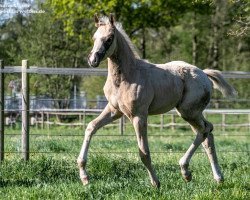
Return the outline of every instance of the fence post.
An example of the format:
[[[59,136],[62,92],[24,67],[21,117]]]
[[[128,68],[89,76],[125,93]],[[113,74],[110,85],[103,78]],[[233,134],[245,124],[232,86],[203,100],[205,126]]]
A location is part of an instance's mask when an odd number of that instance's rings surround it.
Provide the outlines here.
[[[248,129],[250,132],[250,114],[248,114]]]
[[[84,111],[83,116],[83,129],[87,128],[86,127],[86,111]]]
[[[160,131],[163,131],[164,123],[164,114],[161,114],[160,119]]]
[[[27,60],[22,60],[22,157],[25,161],[29,160],[29,102],[29,74],[27,73],[27,69],[29,68]]]
[[[123,115],[120,119],[120,124],[119,122],[120,127],[119,125],[120,130],[120,134],[123,135],[124,133],[124,117]]]
[[[0,99],[0,161],[3,161],[4,159],[4,74],[2,71],[0,74],[0,96],[1,94]],[[0,60],[0,68],[1,70],[4,69],[4,64],[3,60]]]
[[[175,130],[176,121],[175,116],[175,114],[171,114],[171,118],[172,130]]]
[[[42,111],[41,114],[41,120],[42,120],[41,124],[41,128],[44,129],[44,111]]]
[[[49,131],[50,127],[50,122],[49,119],[50,121],[49,117],[50,115],[49,114],[49,110],[46,114],[47,118],[47,128]]]
[[[226,120],[226,114],[223,113],[222,116],[222,131],[225,132]]]

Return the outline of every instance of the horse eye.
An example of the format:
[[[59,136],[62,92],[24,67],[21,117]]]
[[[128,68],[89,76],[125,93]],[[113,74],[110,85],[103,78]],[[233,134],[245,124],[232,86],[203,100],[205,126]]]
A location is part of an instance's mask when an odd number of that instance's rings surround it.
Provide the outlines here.
[[[113,38],[114,37],[109,37],[107,40],[108,43],[111,43]]]

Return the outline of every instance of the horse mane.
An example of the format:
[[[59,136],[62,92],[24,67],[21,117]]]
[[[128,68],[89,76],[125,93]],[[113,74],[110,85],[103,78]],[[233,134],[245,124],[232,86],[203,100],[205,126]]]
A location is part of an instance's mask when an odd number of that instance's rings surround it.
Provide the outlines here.
[[[137,50],[136,49],[136,48],[132,42],[129,37],[124,30],[122,24],[119,22],[115,22],[114,24],[116,28],[119,32],[124,38],[132,52],[135,57],[135,58],[140,59],[141,59]],[[99,19],[99,25],[105,25],[110,24],[109,18],[105,16],[104,16]]]

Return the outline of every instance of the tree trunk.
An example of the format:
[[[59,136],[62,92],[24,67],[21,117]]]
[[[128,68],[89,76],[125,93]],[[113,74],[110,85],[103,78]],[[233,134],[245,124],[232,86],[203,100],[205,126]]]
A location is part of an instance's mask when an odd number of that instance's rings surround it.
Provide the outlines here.
[[[223,24],[225,20],[227,8],[227,0],[215,0],[215,12],[213,16],[212,17],[212,43],[210,47],[209,53],[209,57],[208,62],[209,67],[211,67],[215,69],[219,69],[220,53],[221,40],[223,39],[223,32],[224,32],[223,28]]]
[[[197,35],[193,35],[192,42],[192,64],[196,66],[197,64]]]
[[[193,28],[192,35],[192,64],[196,66],[197,64],[197,38],[196,27],[195,23],[196,25],[196,13],[194,13],[193,21],[193,25],[192,30]]]
[[[216,23],[213,28],[214,39],[213,46],[213,50],[212,54],[213,52],[212,60],[213,58],[212,64],[212,68],[217,69],[219,68],[219,47],[220,39],[219,41],[218,27]]]
[[[144,60],[146,57],[146,35],[145,37],[146,33],[144,26],[142,29],[142,36],[141,43],[142,57]]]

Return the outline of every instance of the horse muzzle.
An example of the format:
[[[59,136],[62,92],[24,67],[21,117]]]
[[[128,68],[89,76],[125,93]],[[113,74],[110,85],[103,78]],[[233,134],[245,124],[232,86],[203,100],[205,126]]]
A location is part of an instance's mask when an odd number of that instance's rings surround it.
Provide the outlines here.
[[[95,68],[99,66],[100,63],[105,55],[105,53],[101,53],[97,52],[95,53],[90,53],[88,57],[88,63],[90,66]]]
[[[92,53],[88,55],[88,63],[90,67],[94,67],[94,68],[99,66],[100,61],[99,60],[97,55],[95,54],[97,53],[93,54]]]

